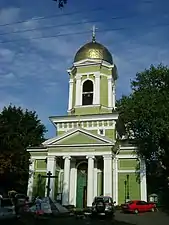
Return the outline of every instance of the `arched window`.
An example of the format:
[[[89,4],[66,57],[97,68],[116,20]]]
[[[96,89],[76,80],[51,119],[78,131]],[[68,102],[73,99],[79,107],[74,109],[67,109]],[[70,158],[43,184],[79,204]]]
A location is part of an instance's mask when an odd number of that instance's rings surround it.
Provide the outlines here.
[[[92,105],[93,103],[93,82],[90,80],[86,80],[83,84],[82,100],[82,105]]]

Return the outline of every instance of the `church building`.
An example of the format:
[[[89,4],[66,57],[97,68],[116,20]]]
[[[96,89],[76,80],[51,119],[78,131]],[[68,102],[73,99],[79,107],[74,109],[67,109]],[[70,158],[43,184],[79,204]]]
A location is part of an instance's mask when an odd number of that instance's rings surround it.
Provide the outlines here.
[[[63,205],[73,205],[79,208],[90,207],[95,196],[111,196],[118,206],[123,203],[128,199],[135,200],[147,200],[147,195],[146,172],[145,162],[137,156],[137,148],[133,145],[128,143],[123,136],[120,136],[117,129],[118,113],[115,106],[116,98],[116,94],[117,68],[111,54],[107,48],[96,41],[94,30],[92,41],[86,44],[77,51],[74,58],[73,65],[67,70],[69,77],[69,94],[67,115],[48,117],[56,129],[56,136],[45,141],[41,146],[31,147],[27,149],[31,156],[30,172],[27,195],[31,198],[36,195],[44,196],[48,194],[46,186],[50,185],[50,190],[48,193],[52,199],[57,199],[61,201]],[[50,179],[46,178],[49,171],[52,175]]]

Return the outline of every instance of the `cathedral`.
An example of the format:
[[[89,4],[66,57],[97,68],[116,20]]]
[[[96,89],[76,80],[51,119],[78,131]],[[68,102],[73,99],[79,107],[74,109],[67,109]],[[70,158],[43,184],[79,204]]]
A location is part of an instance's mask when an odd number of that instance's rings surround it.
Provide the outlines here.
[[[116,98],[116,94],[117,68],[111,54],[107,48],[96,41],[95,33],[93,30],[92,41],[86,44],[79,49],[75,55],[72,66],[67,70],[69,77],[69,94],[67,115],[49,117],[50,121],[56,129],[56,136],[45,141],[41,146],[31,147],[26,150],[31,154],[30,173],[27,193],[30,198],[36,195],[44,196],[48,195],[53,199],[60,201],[64,205],[72,205],[78,208],[90,207],[95,196],[111,196],[118,206],[119,205],[129,199],[134,200],[138,199],[147,201],[147,193],[146,172],[145,161],[137,157],[137,149],[134,145],[127,142],[124,136],[120,136],[117,129],[118,113],[115,106]]]

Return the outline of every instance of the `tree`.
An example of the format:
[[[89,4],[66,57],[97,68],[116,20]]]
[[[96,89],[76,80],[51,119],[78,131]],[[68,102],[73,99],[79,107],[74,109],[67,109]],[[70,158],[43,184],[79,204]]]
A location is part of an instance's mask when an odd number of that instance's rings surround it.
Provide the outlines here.
[[[134,138],[136,144],[138,148],[138,154],[146,159],[149,175],[156,177],[156,185],[158,183],[157,178],[159,178],[162,185],[168,187],[169,167],[169,68],[160,64],[156,67],[152,65],[150,68],[142,72],[136,74],[136,78],[131,82],[131,86],[132,92],[129,96],[123,96],[117,103],[117,109],[120,115],[120,120],[125,124],[125,128],[128,134],[129,138]]]
[[[67,2],[67,0],[54,0],[52,1],[58,2],[58,6],[59,8],[63,8],[64,6]]]
[[[0,114],[0,174],[0,183],[5,185],[7,188],[16,187],[22,190],[24,186],[26,188],[29,171],[29,160],[30,156],[26,149],[30,146],[39,146],[44,140],[44,135],[46,131],[45,127],[38,118],[36,112],[25,110],[25,111],[20,107],[10,105],[4,108]]]

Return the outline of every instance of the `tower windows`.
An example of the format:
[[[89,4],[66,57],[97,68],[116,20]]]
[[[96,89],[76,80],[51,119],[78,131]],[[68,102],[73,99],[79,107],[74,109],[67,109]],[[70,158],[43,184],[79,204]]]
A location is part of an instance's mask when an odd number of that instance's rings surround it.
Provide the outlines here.
[[[86,80],[83,84],[82,100],[82,105],[92,105],[93,103],[93,82],[90,80]]]

